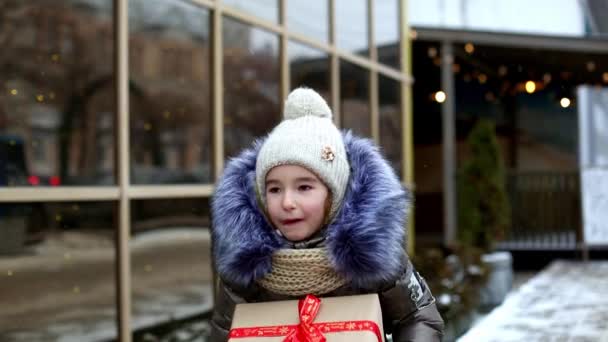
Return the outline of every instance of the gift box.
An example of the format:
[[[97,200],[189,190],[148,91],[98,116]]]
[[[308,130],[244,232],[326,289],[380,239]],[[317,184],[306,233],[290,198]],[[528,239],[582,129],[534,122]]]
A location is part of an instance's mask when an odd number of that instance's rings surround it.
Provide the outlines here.
[[[276,342],[280,341],[299,342],[357,342],[384,342],[384,336],[382,322],[382,315],[378,295],[374,294],[352,296],[320,298],[310,295],[300,300],[240,304],[236,306],[228,342]]]

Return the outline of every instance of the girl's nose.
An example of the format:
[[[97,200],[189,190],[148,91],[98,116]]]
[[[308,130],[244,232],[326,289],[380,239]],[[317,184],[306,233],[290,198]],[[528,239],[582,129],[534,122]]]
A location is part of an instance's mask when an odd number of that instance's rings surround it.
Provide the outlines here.
[[[293,197],[289,190],[284,193],[284,194],[282,203],[285,210],[290,210],[295,208],[295,202]]]

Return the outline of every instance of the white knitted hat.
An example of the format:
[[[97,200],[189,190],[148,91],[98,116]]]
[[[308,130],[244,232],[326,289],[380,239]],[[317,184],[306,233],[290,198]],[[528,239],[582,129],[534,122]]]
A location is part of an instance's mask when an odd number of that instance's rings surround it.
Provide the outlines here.
[[[350,173],[350,168],[341,134],[332,121],[332,112],[323,98],[312,89],[304,88],[297,88],[288,95],[284,108],[283,121],[273,129],[264,143],[257,157],[256,170],[256,181],[262,202],[266,206],[265,191],[266,174],[273,168],[280,165],[291,164],[303,166],[317,175],[328,187],[331,192],[332,200],[329,217],[334,217],[341,205],[346,189]]]

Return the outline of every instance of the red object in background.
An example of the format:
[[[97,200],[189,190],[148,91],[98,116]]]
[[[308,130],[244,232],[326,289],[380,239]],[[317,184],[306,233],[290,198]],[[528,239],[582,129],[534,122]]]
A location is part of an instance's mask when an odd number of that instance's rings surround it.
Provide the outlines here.
[[[49,184],[52,186],[59,186],[61,183],[60,177],[58,176],[51,176],[49,180]]]
[[[36,186],[40,184],[40,180],[38,176],[32,175],[31,174],[28,178],[29,185]]]

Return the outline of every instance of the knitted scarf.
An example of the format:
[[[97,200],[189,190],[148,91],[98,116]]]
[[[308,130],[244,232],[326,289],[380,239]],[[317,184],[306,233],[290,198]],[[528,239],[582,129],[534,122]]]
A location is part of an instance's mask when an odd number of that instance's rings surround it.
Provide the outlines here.
[[[344,285],[347,281],[335,271],[329,261],[325,248],[291,249],[287,248],[275,251],[272,257],[272,270],[265,277],[258,280],[259,284],[266,289],[279,294],[291,296],[302,296],[308,294],[321,295],[332,291]]]

